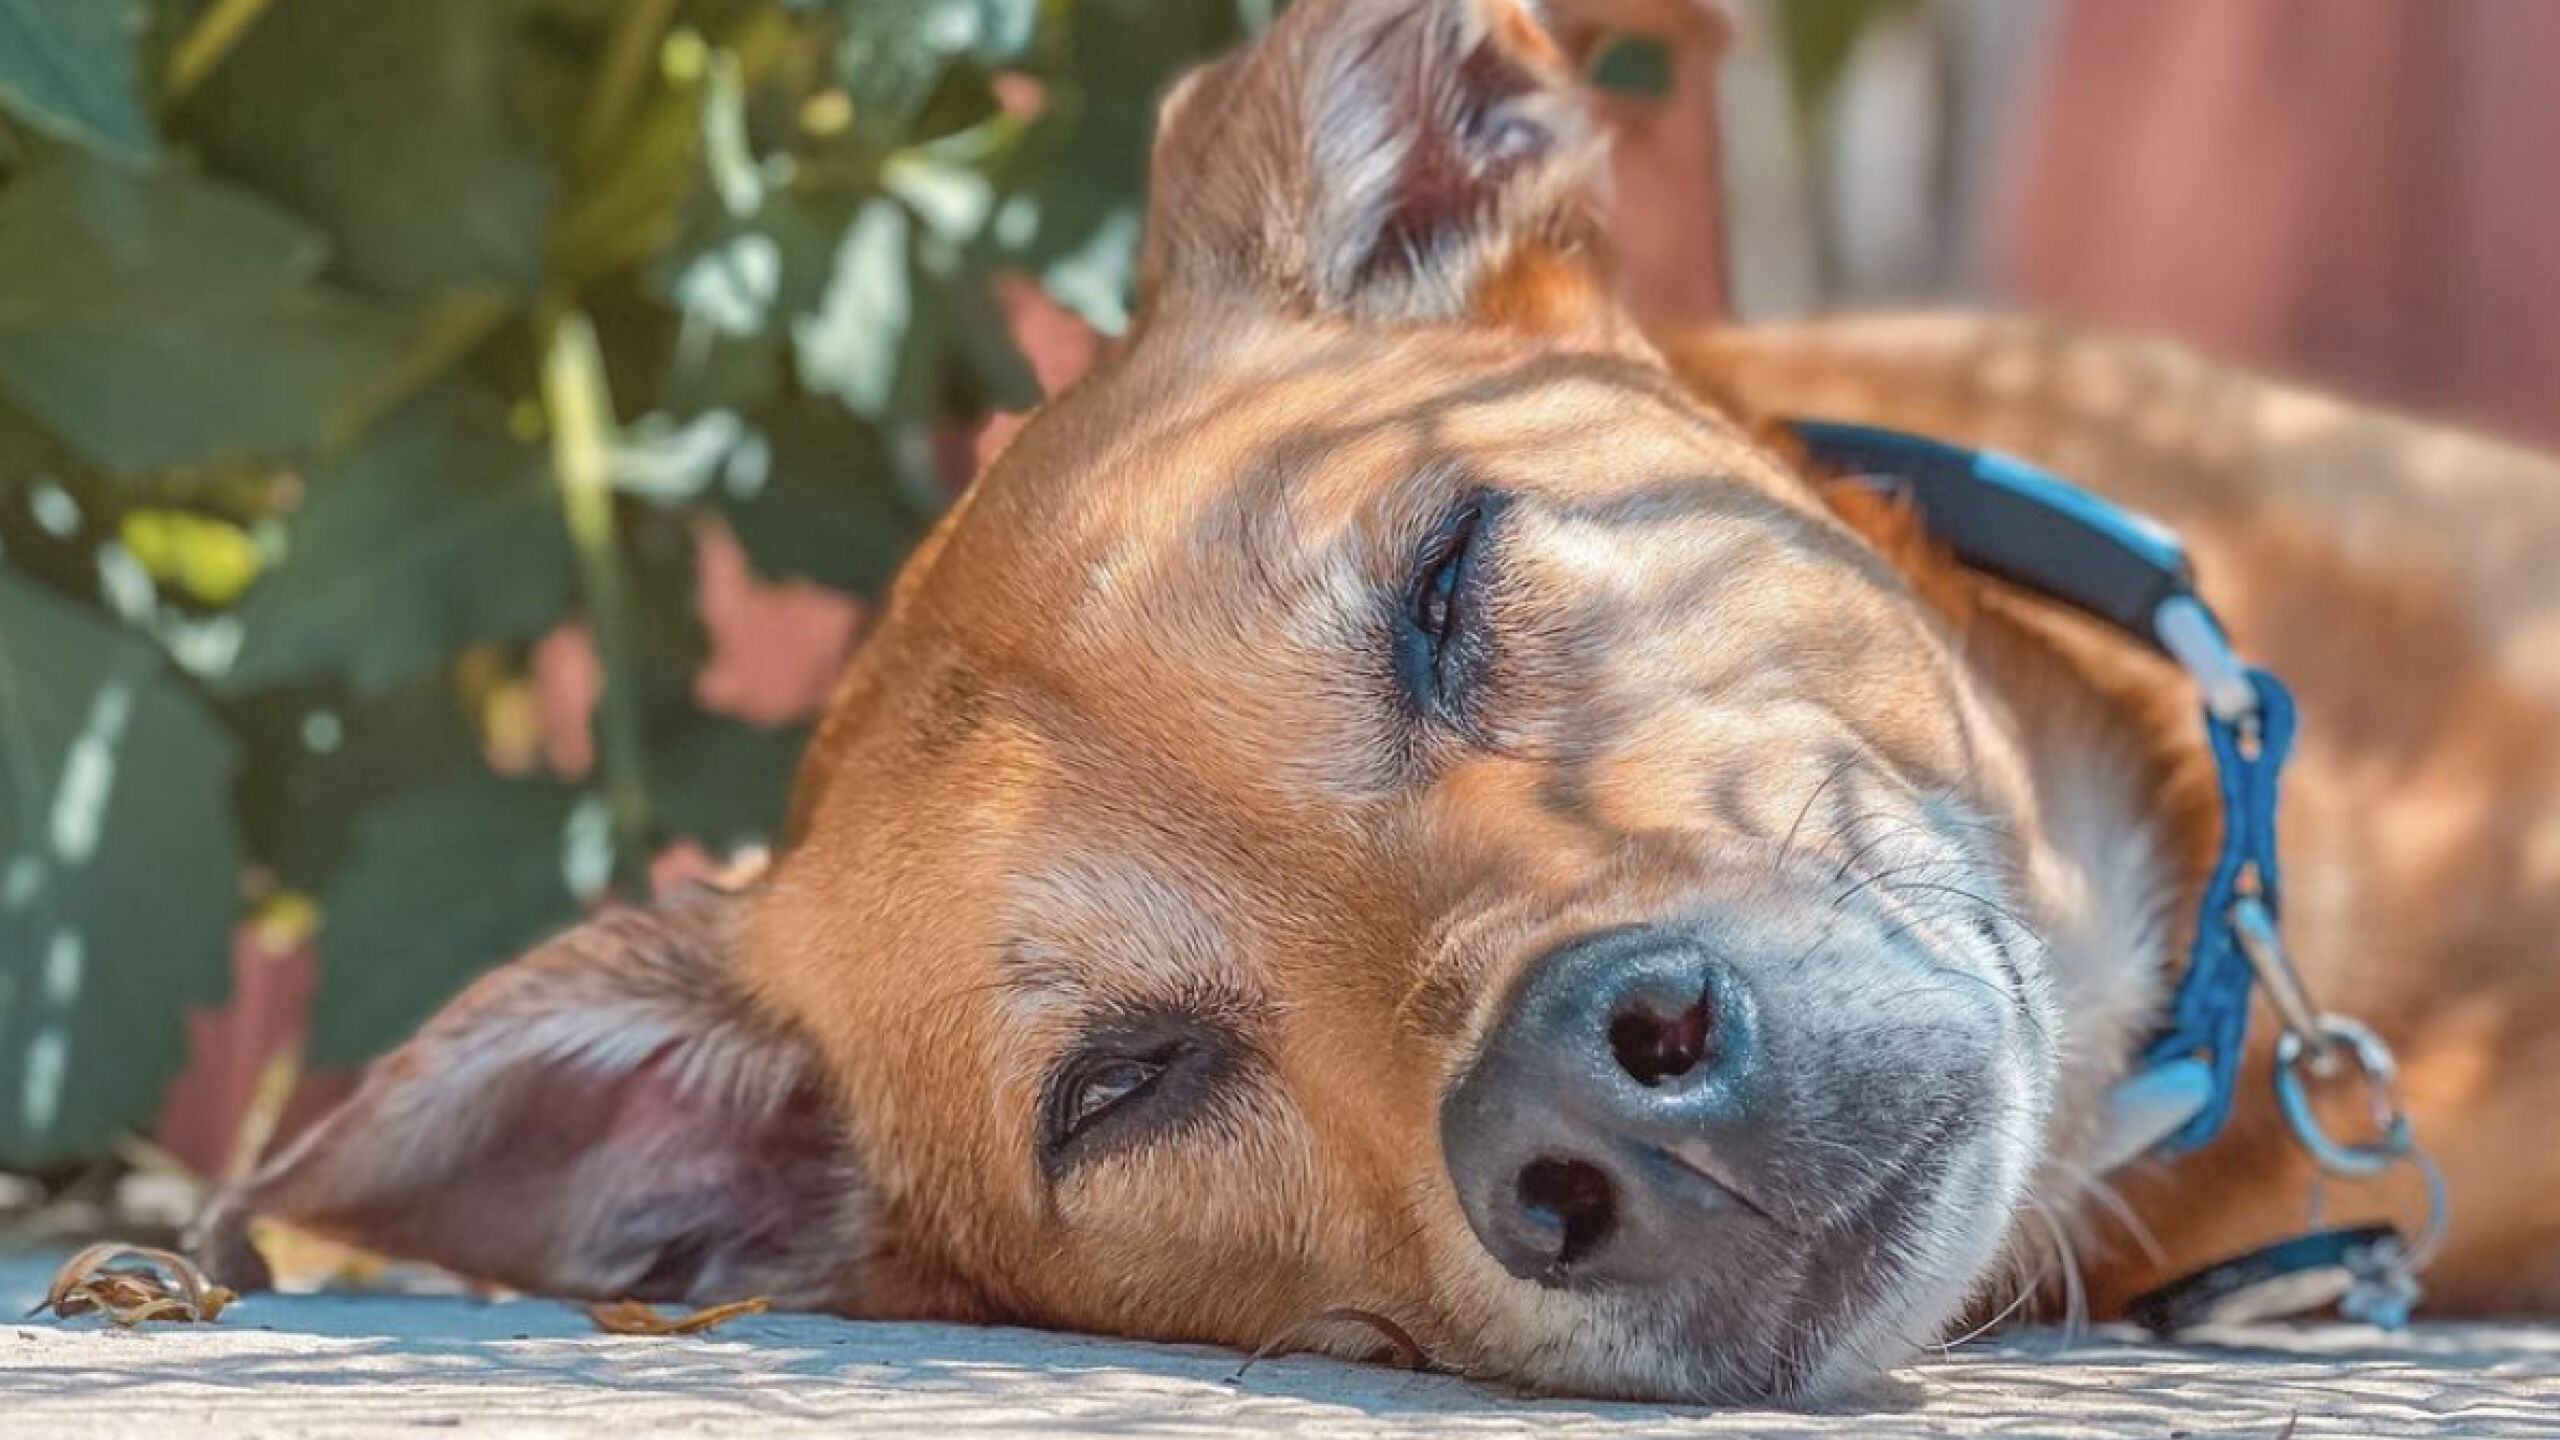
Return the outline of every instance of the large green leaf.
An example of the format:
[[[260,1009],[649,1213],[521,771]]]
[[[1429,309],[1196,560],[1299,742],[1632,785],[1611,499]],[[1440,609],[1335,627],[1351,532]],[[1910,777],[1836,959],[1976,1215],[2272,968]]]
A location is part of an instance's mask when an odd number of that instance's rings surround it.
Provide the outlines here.
[[[360,695],[377,695],[473,641],[530,637],[562,619],[572,591],[572,557],[543,453],[509,436],[501,401],[460,381],[422,394],[381,421],[359,446],[311,475],[307,500],[292,520],[288,557],[254,587],[237,612],[246,632],[227,683],[243,690],[328,673],[344,674]]]
[[[225,990],[228,927],[237,908],[240,850],[228,807],[235,758],[229,740],[152,645],[6,572],[0,572],[0,1164],[34,1165],[98,1151],[121,1129],[147,1120],[183,1054],[183,1008],[214,1003]]]
[[[249,193],[200,175],[166,167],[145,177],[64,155],[0,189],[0,392],[103,471],[123,476],[296,450],[325,440],[386,383],[404,360],[403,329],[389,317],[313,283],[325,252],[317,234]]]
[[[724,716],[696,713],[662,726],[651,747],[649,766],[655,814],[668,837],[694,840],[718,856],[748,844],[772,842],[779,834],[798,764],[811,734],[809,726],[759,727]]]
[[[323,893],[322,981],[312,1017],[311,1056],[320,1065],[362,1061],[398,1042],[478,973],[509,958],[574,918],[611,858],[589,853],[606,842],[600,809],[581,810],[575,790],[552,780],[505,780],[485,774],[400,796],[368,812],[359,823],[349,861]]]
[[[896,460],[880,433],[824,398],[794,396],[760,416],[768,447],[766,468],[753,487],[725,495],[724,513],[758,573],[774,578],[803,578],[854,594],[881,591],[931,519],[910,502],[896,476]]]
[[[251,856],[285,886],[317,892],[347,859],[362,814],[407,792],[487,774],[479,737],[449,675],[435,670],[368,700],[341,682],[318,682],[281,687],[227,700],[219,706],[224,721],[243,743],[247,763],[239,790],[239,810]]]
[[[129,163],[147,162],[155,151],[151,129],[136,93],[135,39],[145,17],[139,0],[0,0],[0,105],[49,133]]]
[[[551,53],[530,0],[289,0],[262,16],[185,108],[178,127],[218,170],[249,181],[324,227],[334,242],[338,271],[362,287],[405,296],[469,287],[529,296],[540,283],[545,235],[559,186],[531,112],[576,83],[577,72]]]
[[[81,603],[95,603],[100,582],[97,548],[116,532],[116,517],[103,501],[110,486],[97,478],[51,434],[0,396],[0,552],[9,568]]]

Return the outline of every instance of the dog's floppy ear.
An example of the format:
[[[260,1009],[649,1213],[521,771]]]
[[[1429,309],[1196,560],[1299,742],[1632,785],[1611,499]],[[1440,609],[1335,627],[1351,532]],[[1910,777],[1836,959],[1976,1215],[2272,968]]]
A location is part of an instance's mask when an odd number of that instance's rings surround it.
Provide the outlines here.
[[[1160,121],[1142,283],[1142,316],[1185,291],[1270,300],[1301,311],[1379,322],[1479,320],[1558,332],[1606,320],[1613,307],[1614,275],[1606,241],[1606,143],[1580,77],[1589,50],[1618,25],[1718,24],[1708,0],[1561,0],[1552,24],[1525,0],[1299,0],[1254,48],[1188,76],[1167,98]]]
[[[761,1011],[728,970],[726,951],[740,897],[704,889],[654,909],[621,911],[587,923],[482,978],[367,1074],[358,1092],[247,1181],[220,1196],[200,1223],[194,1246],[218,1279],[253,1289],[269,1279],[246,1228],[260,1214],[385,1253],[433,1262],[467,1275],[542,1294],[705,1303],[764,1295],[789,1308],[848,1308],[848,1267],[859,1259],[859,1194],[810,1043]]]

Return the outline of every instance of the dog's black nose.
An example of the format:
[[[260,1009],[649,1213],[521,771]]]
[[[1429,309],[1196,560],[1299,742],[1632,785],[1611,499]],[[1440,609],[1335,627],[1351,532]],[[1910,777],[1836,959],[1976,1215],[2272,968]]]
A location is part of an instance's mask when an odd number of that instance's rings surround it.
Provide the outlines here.
[[[1590,1285],[1662,1279],[1696,1266],[1725,1225],[1771,1223],[1748,1195],[1760,1156],[1752,1124],[1758,1064],[1753,1001],[1737,974],[1700,937],[1667,928],[1627,928],[1579,938],[1535,961],[1498,1018],[1480,1055],[1444,1099],[1441,1117],[1445,1160],[1469,1222],[1488,1251],[1513,1275],[1553,1284]]]

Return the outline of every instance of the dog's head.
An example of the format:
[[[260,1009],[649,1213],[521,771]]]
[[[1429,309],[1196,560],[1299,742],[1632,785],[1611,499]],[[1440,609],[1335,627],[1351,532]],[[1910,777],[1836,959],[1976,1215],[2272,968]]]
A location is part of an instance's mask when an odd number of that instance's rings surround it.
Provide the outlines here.
[[[2025,815],[2020,764],[1907,573],[1784,459],[1681,387],[1610,299],[1599,149],[1572,79],[1584,37],[1505,0],[1301,0],[1258,47],[1192,79],[1166,105],[1138,326],[1093,375],[1036,417],[912,563],[806,762],[790,842],[752,887],[600,921],[489,977],[372,1076],[362,1096],[243,1195],[243,1202],[531,1288],[681,1298],[761,1292],[861,1315],[988,1318],[1257,1347],[1335,1306],[1376,1311],[1453,1367],[1538,1388],[1680,1397],[1792,1396],[1858,1375],[1941,1330],[1990,1266],[2038,1154],[2055,1075],[2041,958],[2011,916]]]

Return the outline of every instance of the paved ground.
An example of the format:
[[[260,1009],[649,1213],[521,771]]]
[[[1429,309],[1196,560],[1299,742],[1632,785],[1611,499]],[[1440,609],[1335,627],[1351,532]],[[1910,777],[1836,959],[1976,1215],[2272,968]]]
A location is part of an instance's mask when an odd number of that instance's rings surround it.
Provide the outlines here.
[[[0,1322],[0,1437],[172,1436],[184,1440],[321,1437],[547,1440],[566,1436],[1086,1436],[1401,1437],[1858,1436],[2251,1437],[2560,1436],[2560,1331],[2445,1327],[2390,1341],[2362,1331],[2234,1332],[2207,1346],[2168,1350],[2105,1337],[2058,1353],[2050,1337],[2029,1336],[1913,1368],[1901,1395],[1858,1413],[1818,1417],[1518,1399],[1450,1380],[1302,1359],[1261,1363],[1238,1381],[1236,1355],[1024,1332],[768,1317],[737,1322],[708,1337],[644,1339],[597,1335],[582,1314],[553,1304],[354,1297],[257,1297],[209,1328],[116,1333],[90,1323]],[[0,1302],[23,1314],[50,1267],[0,1257]]]

